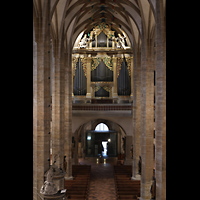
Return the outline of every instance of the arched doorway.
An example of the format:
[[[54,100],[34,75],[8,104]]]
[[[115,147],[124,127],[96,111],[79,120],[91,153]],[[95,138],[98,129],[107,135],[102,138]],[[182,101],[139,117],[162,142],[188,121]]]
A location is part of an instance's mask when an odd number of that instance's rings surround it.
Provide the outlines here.
[[[92,157],[103,156],[103,152],[104,152],[104,156],[113,157],[117,157],[118,151],[117,145],[118,139],[118,135],[116,130],[109,130],[108,126],[104,123],[99,123],[95,128],[95,130],[88,130],[86,133],[86,139],[87,137],[86,144],[86,156],[88,157]],[[106,151],[104,151],[104,149],[105,147]]]
[[[78,140],[77,146],[78,158],[93,157],[97,157],[101,155],[104,157],[118,157],[119,154],[125,154],[125,143],[126,134],[121,126],[116,123],[109,120],[100,119],[96,119],[88,122],[84,124],[78,129],[77,134],[77,142]]]

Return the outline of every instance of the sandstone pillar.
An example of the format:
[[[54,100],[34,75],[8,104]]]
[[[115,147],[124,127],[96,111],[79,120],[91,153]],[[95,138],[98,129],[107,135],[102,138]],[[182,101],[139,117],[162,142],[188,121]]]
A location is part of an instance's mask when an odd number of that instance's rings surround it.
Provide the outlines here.
[[[157,0],[156,3],[156,63],[156,78],[155,95],[156,99],[155,112],[155,164],[156,189],[156,199],[160,199],[165,200],[166,198],[166,26],[164,18],[165,14],[163,10],[163,1]]]
[[[54,49],[56,49],[55,54],[55,63],[53,63],[52,70],[52,132],[51,136],[52,142],[52,159],[53,163],[56,157],[56,165],[60,168],[60,166],[63,170],[64,154],[63,130],[64,110],[64,103],[63,105],[64,97],[64,86],[65,88],[63,73],[64,75],[63,62],[63,57],[61,53],[61,46],[59,45]],[[61,180],[58,185],[58,189],[63,189],[64,187],[64,182],[65,181]]]
[[[147,43],[143,37],[142,43],[141,54],[141,153],[142,163],[141,168],[142,166],[141,177],[141,198],[142,200],[146,200],[151,198],[150,190],[152,182],[153,170],[153,143],[154,121],[154,112],[153,108],[154,102],[154,71],[152,66],[148,48]]]
[[[42,16],[41,12],[38,17],[34,16],[34,25],[33,52],[33,199],[35,200],[40,199],[40,190],[44,182],[44,173],[49,169],[50,147],[50,138],[49,134],[50,130],[50,105],[51,101],[50,92],[50,78],[49,80],[50,72],[50,60],[49,62],[50,55],[49,51],[50,43],[50,27],[48,26],[49,20],[50,1],[44,2],[45,12]]]
[[[138,167],[139,157],[141,154],[141,111],[141,68],[141,61],[140,52],[138,52],[137,55],[136,66],[134,66],[133,81],[134,81],[133,84],[133,142],[132,140],[133,146],[133,161],[132,168],[133,166],[132,173],[132,180],[140,180],[140,176],[138,173]]]
[[[133,89],[134,83],[133,84],[134,81],[133,77],[134,75],[134,74],[133,70],[134,72],[133,67],[133,57],[131,57],[131,93],[130,96],[132,101],[133,99],[133,91],[134,87]]]
[[[71,76],[72,80],[72,87],[71,85],[72,89],[72,101],[74,98],[73,87],[74,81],[73,83],[74,79],[73,81],[74,77],[73,73],[72,74],[72,78]],[[72,62],[72,73],[73,71],[73,69],[76,67],[73,65],[76,65],[75,62]]]
[[[64,117],[65,115],[64,127],[65,147],[64,151],[65,151],[67,165],[66,176],[65,174],[65,179],[70,180],[68,179],[73,179],[72,174],[72,86],[71,88],[72,80],[72,76],[71,57],[71,53],[69,49],[69,47],[66,55],[65,78],[65,99],[64,104],[65,110]]]

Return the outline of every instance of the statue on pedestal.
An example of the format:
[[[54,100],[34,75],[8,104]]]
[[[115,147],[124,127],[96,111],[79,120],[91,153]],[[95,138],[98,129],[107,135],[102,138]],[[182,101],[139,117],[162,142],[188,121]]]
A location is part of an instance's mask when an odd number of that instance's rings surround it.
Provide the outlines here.
[[[53,175],[53,170],[51,166],[47,174],[47,179],[44,183],[44,184],[41,188],[40,193],[46,195],[52,195],[57,193],[57,189],[55,185],[52,180],[53,178],[52,179]]]

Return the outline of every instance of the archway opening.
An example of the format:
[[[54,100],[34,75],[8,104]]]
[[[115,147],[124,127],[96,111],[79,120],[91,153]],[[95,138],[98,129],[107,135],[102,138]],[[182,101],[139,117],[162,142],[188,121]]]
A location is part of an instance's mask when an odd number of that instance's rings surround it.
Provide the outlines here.
[[[95,131],[100,132],[105,132],[109,131],[109,129],[107,125],[103,123],[100,123],[96,126]]]
[[[88,157],[100,157],[100,155],[105,158],[111,159],[110,158],[112,157],[120,159],[125,159],[126,149],[126,133],[124,129],[118,124],[115,122],[109,120],[103,119],[96,119],[87,122],[82,125],[78,128],[76,132],[77,136],[75,136],[77,139],[76,147],[77,149],[78,159],[88,159]]]

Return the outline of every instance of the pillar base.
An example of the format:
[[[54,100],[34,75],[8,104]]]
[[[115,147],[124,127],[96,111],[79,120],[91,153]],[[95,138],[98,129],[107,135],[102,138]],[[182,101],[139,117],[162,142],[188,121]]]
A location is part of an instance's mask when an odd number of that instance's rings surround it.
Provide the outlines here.
[[[131,177],[131,180],[141,180],[141,175],[137,174],[136,177]]]
[[[65,177],[65,180],[73,180],[75,178],[71,176],[72,177]]]

